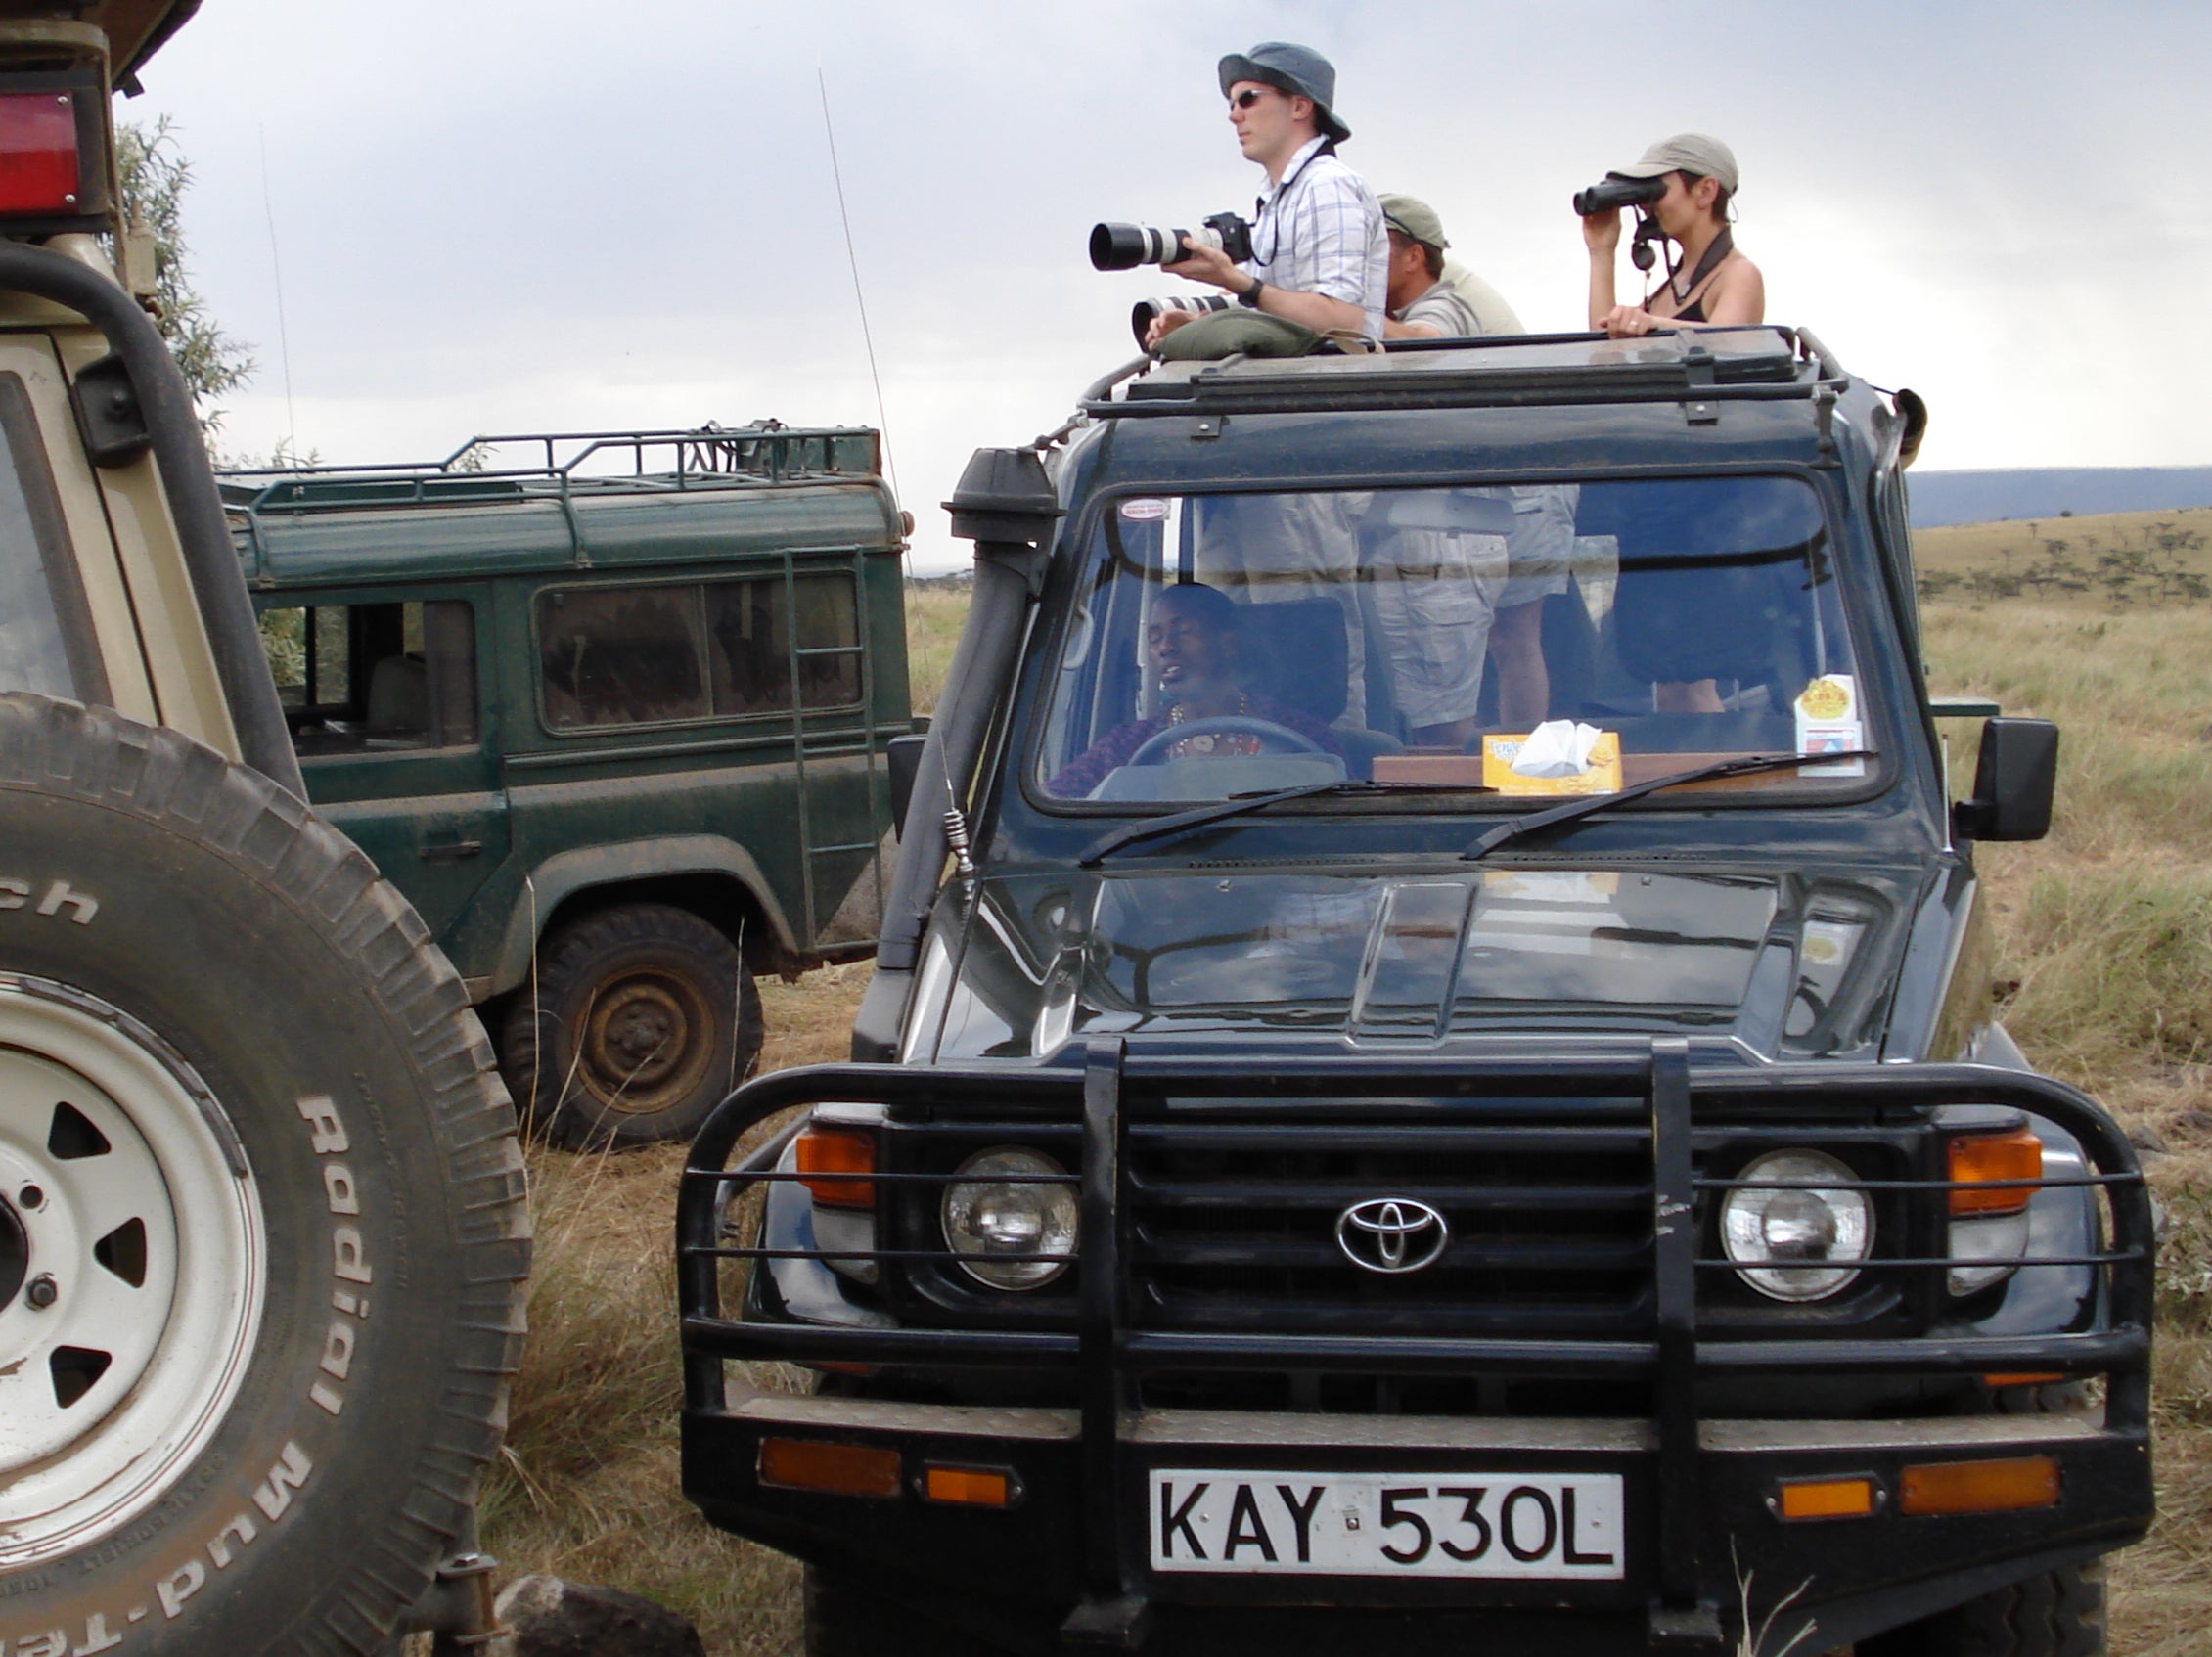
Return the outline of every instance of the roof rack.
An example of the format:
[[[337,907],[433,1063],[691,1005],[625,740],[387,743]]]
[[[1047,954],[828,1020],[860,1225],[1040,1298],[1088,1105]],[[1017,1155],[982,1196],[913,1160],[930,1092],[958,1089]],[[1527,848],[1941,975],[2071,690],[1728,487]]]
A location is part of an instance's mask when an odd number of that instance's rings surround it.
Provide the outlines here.
[[[437,461],[344,466],[309,465],[227,470],[219,474],[225,505],[250,518],[264,513],[353,509],[431,502],[456,505],[613,493],[655,492],[775,482],[816,475],[878,475],[880,469],[880,435],[868,427],[792,428],[770,420],[739,428],[708,425],[698,428],[477,435]],[[525,445],[542,450],[542,460],[511,468],[491,465],[500,448]],[[648,453],[664,451],[660,465],[648,470]]]
[[[1826,346],[1806,330],[1764,326],[1666,331],[1633,341],[1614,340],[1600,332],[1391,341],[1381,352],[1262,360],[1238,356],[1130,381],[1114,398],[1111,376],[1080,403],[1083,414],[1113,419],[1207,413],[1535,406],[1669,402],[1697,405],[1732,400],[1811,400],[1824,414],[1848,380]]]

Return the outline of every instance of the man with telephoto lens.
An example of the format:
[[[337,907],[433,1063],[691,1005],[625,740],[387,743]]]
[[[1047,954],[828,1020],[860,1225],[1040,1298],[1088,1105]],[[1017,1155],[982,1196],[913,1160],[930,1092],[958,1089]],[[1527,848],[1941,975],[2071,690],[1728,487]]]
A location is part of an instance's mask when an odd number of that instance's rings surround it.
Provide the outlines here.
[[[1621,232],[1620,208],[1609,206],[1582,217],[1583,233],[1590,259],[1589,326],[1616,337],[1638,337],[1659,329],[1701,324],[1723,326],[1758,324],[1764,317],[1763,278],[1755,265],[1735,247],[1727,214],[1738,185],[1738,162],[1727,145],[1707,134],[1682,133],[1651,146],[1636,165],[1613,170],[1608,178],[1658,181],[1663,192],[1640,209],[1680,252],[1667,258],[1667,276],[1657,291],[1637,306],[1616,303],[1614,262]],[[1638,262],[1646,268],[1651,263],[1647,252]]]
[[[1323,333],[1343,332],[1382,337],[1389,249],[1380,207],[1361,177],[1335,157],[1335,146],[1351,132],[1332,111],[1334,71],[1328,60],[1305,46],[1265,41],[1246,53],[1224,56],[1217,70],[1241,150],[1268,175],[1251,233],[1252,257],[1240,265],[1218,250],[1184,244],[1188,255],[1164,271],[1224,290],[1241,303]],[[1195,317],[1191,312],[1167,311],[1154,318],[1144,338],[1148,348]]]
[[[1437,214],[1424,202],[1406,195],[1384,195],[1379,198],[1389,243],[1387,309],[1383,337],[1468,337],[1525,333],[1522,323],[1496,290],[1461,263],[1444,257],[1449,244]]]

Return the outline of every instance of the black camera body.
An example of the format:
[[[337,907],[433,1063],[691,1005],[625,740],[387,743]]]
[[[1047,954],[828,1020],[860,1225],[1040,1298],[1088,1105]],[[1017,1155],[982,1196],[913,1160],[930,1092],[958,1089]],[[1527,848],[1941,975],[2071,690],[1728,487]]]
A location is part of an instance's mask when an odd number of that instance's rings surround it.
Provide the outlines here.
[[[1609,173],[1600,183],[1575,193],[1572,199],[1573,212],[1585,217],[1621,208],[1654,202],[1666,193],[1664,176],[1647,179],[1629,178]]]
[[[1187,237],[1197,246],[1210,246],[1224,253],[1231,261],[1241,263],[1252,257],[1251,225],[1234,212],[1221,212],[1205,218],[1197,231],[1116,223],[1098,223],[1090,234],[1089,250],[1094,268],[1102,271],[1133,269],[1143,264],[1170,264],[1186,256],[1182,239]]]

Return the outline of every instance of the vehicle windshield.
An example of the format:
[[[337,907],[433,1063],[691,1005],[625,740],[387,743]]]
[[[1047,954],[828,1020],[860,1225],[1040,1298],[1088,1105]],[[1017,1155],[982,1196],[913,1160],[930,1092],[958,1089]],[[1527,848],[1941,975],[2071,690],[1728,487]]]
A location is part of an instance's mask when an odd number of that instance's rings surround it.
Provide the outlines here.
[[[1120,497],[1106,502],[1090,535],[1080,596],[1050,694],[1032,784],[1049,800],[1200,802],[1339,780],[1492,788],[1509,797],[1605,793],[1736,755],[1854,753],[1873,748],[1873,726],[1818,495],[1794,477],[1730,477],[1264,494]],[[1729,789],[1849,785],[1869,762],[1849,759],[1737,777]]]

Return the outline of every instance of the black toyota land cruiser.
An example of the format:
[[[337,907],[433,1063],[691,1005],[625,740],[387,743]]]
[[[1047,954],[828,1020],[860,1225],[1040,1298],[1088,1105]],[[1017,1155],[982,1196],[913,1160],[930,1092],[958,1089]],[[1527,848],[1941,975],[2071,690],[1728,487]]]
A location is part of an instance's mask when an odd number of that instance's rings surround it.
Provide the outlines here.
[[[1415,343],[1380,354],[1157,366],[1107,378],[1035,449],[979,453],[949,507],[976,550],[975,600],[939,716],[910,772],[901,859],[851,1065],[781,1073],[733,1095],[696,1142],[680,1212],[685,1490],[709,1519],[807,1561],[810,1651],[1709,1652],[2045,1656],[2103,1650],[2100,1559],[2148,1524],[2149,1204],[2127,1142],[2089,1098],[2033,1071],[1992,1016],[1975,842],[2041,836],[2052,809],[2057,733],[2039,721],[1986,717],[1971,797],[1951,798],[1937,721],[1997,710],[1932,699],[1923,681],[1903,477],[1925,414],[1852,378],[1805,332],[1772,328]]]

